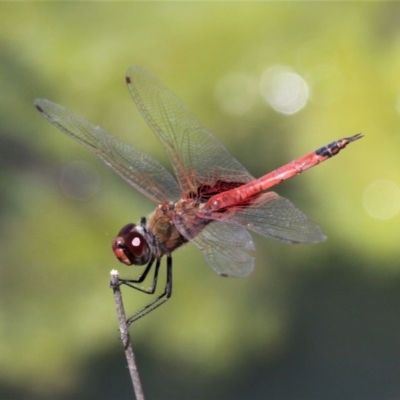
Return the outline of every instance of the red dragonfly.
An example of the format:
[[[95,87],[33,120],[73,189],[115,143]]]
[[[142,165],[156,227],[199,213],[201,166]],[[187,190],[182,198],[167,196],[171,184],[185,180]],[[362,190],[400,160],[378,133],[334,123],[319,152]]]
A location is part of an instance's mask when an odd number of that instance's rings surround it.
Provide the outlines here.
[[[269,238],[290,243],[316,243],[326,238],[318,226],[312,222],[288,200],[275,193],[266,190],[334,156],[348,144],[361,138],[359,134],[333,142],[256,179],[234,158],[227,151],[211,133],[204,129],[186,105],[151,74],[138,66],[132,66],[127,73],[126,82],[137,107],[162,144],[168,155],[175,173],[176,179],[156,160],[120,140],[101,128],[61,106],[44,99],[35,99],[35,106],[45,118],[62,131],[87,147],[132,186],[158,205],[156,209],[149,217],[142,217],[138,225],[131,223],[122,228],[112,243],[112,249],[119,261],[128,265],[147,265],[138,279],[120,279],[120,284],[125,284],[148,294],[154,294],[162,257],[166,256],[167,277],[164,291],[127,320],[129,324],[145,315],[166,301],[172,295],[172,252],[187,242],[193,243],[202,253],[209,265],[221,276],[240,277],[246,276],[253,270],[254,260],[252,253],[254,246],[249,230]],[[151,286],[146,288],[141,285],[154,265],[154,275]]]

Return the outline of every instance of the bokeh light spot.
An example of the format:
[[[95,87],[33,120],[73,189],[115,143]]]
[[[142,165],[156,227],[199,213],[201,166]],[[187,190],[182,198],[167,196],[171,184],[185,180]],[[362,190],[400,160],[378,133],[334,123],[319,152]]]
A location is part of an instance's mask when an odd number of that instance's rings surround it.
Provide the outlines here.
[[[308,83],[298,74],[285,67],[274,66],[266,70],[262,75],[260,83],[260,91],[263,97],[275,111],[285,114],[293,114],[299,112],[308,102],[310,93]]]
[[[400,190],[397,184],[391,181],[378,180],[369,185],[365,190],[363,198],[363,204],[366,211],[373,218],[384,220],[393,218],[400,212]]]
[[[347,80],[342,68],[341,58],[339,53],[331,42],[319,39],[314,39],[306,42],[300,47],[297,53],[297,59],[296,66],[302,71],[309,86],[311,94],[310,99],[314,104],[325,106],[329,106],[342,99],[347,87]]]
[[[397,98],[397,102],[396,103],[395,108],[398,114],[400,114],[400,93]]]
[[[249,111],[254,105],[256,101],[258,92],[257,87],[257,81],[250,76],[242,73],[231,73],[221,78],[217,85],[215,91],[215,96],[222,110],[231,115],[243,115]]]

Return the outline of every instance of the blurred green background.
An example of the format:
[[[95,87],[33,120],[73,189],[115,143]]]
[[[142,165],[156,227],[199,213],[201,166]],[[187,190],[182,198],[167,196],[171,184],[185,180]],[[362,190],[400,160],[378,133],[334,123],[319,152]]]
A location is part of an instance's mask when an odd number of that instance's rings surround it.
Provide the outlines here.
[[[1,3],[0,8],[0,191],[1,276],[0,287],[0,399],[127,399],[133,397],[117,326],[112,293],[108,287],[109,271],[116,267],[123,276],[132,276],[141,269],[118,264],[109,246],[121,226],[151,212],[155,206],[132,189],[88,151],[47,123],[32,106],[34,97],[45,97],[78,113],[169,165],[163,150],[135,108],[124,83],[126,69],[136,63],[150,70],[185,102],[225,146],[256,177],[332,141],[362,131],[366,136],[335,158],[276,188],[322,227],[329,240],[319,245],[291,246],[256,237],[256,270],[246,279],[220,279],[191,244],[174,254],[174,295],[168,303],[130,328],[147,399],[206,399],[400,399],[400,263],[399,258],[400,156],[400,6],[397,2],[355,3],[177,3]],[[124,289],[124,298],[129,313],[148,300],[147,296]],[[281,99],[295,109],[280,109]]]

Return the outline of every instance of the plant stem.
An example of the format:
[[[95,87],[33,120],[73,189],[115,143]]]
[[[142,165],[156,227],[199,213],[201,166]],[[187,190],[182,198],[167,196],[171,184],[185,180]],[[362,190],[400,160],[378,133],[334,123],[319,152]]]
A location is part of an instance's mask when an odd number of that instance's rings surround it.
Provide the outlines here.
[[[138,370],[136,365],[135,358],[130,338],[129,327],[126,321],[126,316],[123,304],[122,298],[122,294],[120,289],[119,280],[119,274],[117,270],[112,270],[110,274],[111,278],[110,284],[113,290],[114,298],[116,306],[117,315],[119,323],[119,327],[121,338],[124,348],[132,383],[136,398],[136,400],[145,400],[143,391],[140,379]]]

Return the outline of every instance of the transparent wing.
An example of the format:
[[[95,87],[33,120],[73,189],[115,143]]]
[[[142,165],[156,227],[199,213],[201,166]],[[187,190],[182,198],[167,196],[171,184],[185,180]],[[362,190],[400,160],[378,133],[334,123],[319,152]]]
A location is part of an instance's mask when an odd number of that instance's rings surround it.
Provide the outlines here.
[[[219,222],[213,222],[208,225],[195,237],[191,239],[191,243],[201,250],[207,262],[218,275],[233,277],[244,277],[251,273],[254,267],[254,256],[251,254],[254,249],[254,244],[250,234],[242,225],[232,222],[217,221]]]
[[[240,224],[248,229],[268,238],[291,243],[314,243],[322,241],[326,239],[319,226],[308,219],[306,215],[295,207],[290,201],[273,192],[268,192],[259,196],[255,202],[249,207],[241,209],[237,209],[227,218]]]
[[[218,274],[236,277],[247,276],[254,268],[254,259],[252,252],[255,247],[248,229],[271,239],[292,243],[312,243],[322,241],[326,239],[319,226],[310,220],[288,200],[272,192],[261,194],[251,205],[240,207],[235,207],[223,213],[208,215],[216,221],[210,223],[202,230],[196,229],[196,223],[193,230],[191,225],[186,226],[185,219],[176,224],[181,233],[201,250],[206,260]]]
[[[84,118],[61,106],[44,99],[36,99],[35,104],[37,108],[47,120],[59,129],[80,143],[88,148],[126,181],[154,202],[157,203],[173,200],[177,200],[180,196],[180,192],[177,183],[170,173],[159,163],[151,157],[115,137],[102,128],[93,124]]]
[[[187,106],[176,96],[171,92],[152,74],[138,66],[132,66],[127,73],[127,83],[132,96],[142,115],[161,141],[169,157],[182,192],[186,194],[195,192],[200,185],[207,184],[212,186],[218,179],[228,182],[250,182],[253,178],[237,160],[233,158],[214,136],[201,126],[197,119]]]

